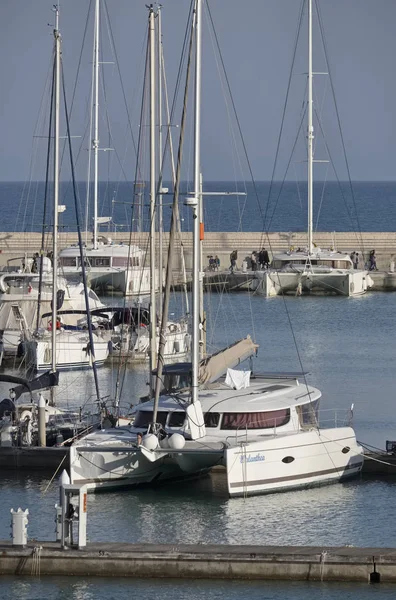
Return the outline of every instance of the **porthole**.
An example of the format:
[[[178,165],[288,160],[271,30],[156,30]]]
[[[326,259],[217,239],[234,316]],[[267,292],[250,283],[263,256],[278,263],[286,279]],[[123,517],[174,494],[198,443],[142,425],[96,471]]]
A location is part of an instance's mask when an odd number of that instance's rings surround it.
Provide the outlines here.
[[[282,462],[287,464],[292,462],[296,459],[295,458],[291,456],[287,456],[282,459]]]
[[[347,454],[349,451],[350,453],[350,447],[347,446],[342,449],[342,453]]]

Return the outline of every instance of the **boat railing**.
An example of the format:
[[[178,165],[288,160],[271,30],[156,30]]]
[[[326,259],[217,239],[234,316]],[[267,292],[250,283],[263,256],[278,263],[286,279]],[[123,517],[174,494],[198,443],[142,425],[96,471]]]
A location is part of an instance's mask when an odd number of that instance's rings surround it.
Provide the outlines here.
[[[283,419],[272,418],[271,421],[273,421],[273,425],[269,427],[268,426],[260,428],[260,427],[253,428],[246,425],[241,425],[235,429],[235,434],[231,435],[227,437],[227,441],[232,439],[233,443],[237,444],[246,443],[248,440],[248,435],[253,436],[255,432],[265,430],[265,435],[277,435],[277,428],[281,425],[283,426],[285,423]]]
[[[350,426],[353,415],[351,409],[321,409],[318,414],[318,423],[319,427],[341,427]]]

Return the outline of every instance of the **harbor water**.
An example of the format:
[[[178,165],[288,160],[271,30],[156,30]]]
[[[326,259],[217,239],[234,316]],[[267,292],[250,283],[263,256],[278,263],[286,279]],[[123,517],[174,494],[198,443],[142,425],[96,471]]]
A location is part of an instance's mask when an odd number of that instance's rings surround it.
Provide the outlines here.
[[[223,475],[216,474],[201,480],[183,484],[91,495],[88,501],[88,538],[92,541],[179,543],[203,543],[336,546],[340,545],[394,547],[396,543],[396,524],[394,518],[394,499],[396,481],[357,480],[331,486],[244,499],[228,499]],[[325,425],[333,408],[344,414],[354,403],[353,424],[360,442],[384,449],[386,440],[396,439],[395,389],[394,380],[396,349],[395,327],[396,295],[376,292],[357,298],[296,297],[267,299],[242,293],[231,295],[206,294],[208,350],[223,346],[249,333],[261,345],[253,366],[256,371],[306,371],[308,381],[322,390],[322,419]],[[5,598],[101,598],[123,598],[131,594],[149,594],[151,598],[172,594],[172,598],[257,598],[266,599],[315,597],[322,599],[367,597],[389,598],[396,593],[392,586],[371,587],[348,585],[274,583],[166,581],[118,581],[51,578],[39,581],[8,579],[0,580],[0,595]],[[0,539],[8,539],[10,531],[10,508],[29,508],[29,538],[44,540],[55,539],[54,505],[58,500],[57,480],[50,483],[50,475],[2,472],[0,476]],[[61,374],[58,405],[80,406],[93,394],[92,376],[89,372]],[[146,391],[147,373],[144,366],[126,368],[122,400],[125,408]],[[98,371],[103,396],[114,394],[117,366],[105,366]],[[0,384],[3,397],[7,396],[7,384]],[[178,295],[173,301],[175,307],[180,305]]]

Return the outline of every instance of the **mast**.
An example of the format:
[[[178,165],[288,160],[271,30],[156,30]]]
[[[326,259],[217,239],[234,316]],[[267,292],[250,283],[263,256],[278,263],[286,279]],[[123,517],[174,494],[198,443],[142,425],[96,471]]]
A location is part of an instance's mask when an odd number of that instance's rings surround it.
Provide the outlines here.
[[[192,339],[192,402],[198,401],[198,381],[199,359],[200,325],[200,267],[200,186],[200,130],[201,108],[201,52],[202,30],[202,0],[196,0],[195,11],[195,87],[194,110],[194,193],[195,205],[193,208],[193,274],[192,272],[193,286],[192,311],[193,316]]]
[[[312,233],[313,227],[313,141],[314,137],[313,126],[313,93],[312,50],[312,0],[308,0],[308,129],[307,133],[308,159],[308,250],[309,254],[312,254],[313,248],[313,237]]]
[[[54,30],[55,48],[55,85],[54,108],[54,213],[53,217],[52,274],[52,337],[52,352],[51,371],[56,373],[56,339],[57,329],[56,325],[57,321],[57,279],[58,247],[57,241],[58,231],[58,214],[59,192],[59,125],[60,103],[60,66],[61,38],[59,30],[59,8],[55,5],[55,26]],[[53,388],[51,388],[51,394],[53,394]]]
[[[155,15],[153,5],[150,5],[149,10],[150,72],[150,369],[151,373],[155,369],[157,361],[156,308],[155,247],[155,211],[156,189],[156,166],[155,143],[156,139],[155,130],[156,107],[155,96]]]
[[[94,43],[94,136],[92,141],[92,145],[94,152],[94,190],[93,241],[93,245],[94,249],[97,249],[98,240],[97,239],[98,195],[98,165],[99,143],[99,41],[100,19],[99,9],[100,7],[100,0],[95,0],[95,20]]]
[[[163,169],[162,158],[163,152],[162,129],[162,33],[161,10],[162,6],[158,4],[157,13],[157,35],[158,39],[157,43],[158,61],[158,71],[157,75],[158,87],[158,143],[159,165],[159,180],[160,184],[159,188],[158,205],[159,214],[158,219],[158,234],[159,240],[158,259],[159,273],[158,277],[160,297],[161,297],[163,290],[163,199],[162,195],[163,181]],[[159,310],[161,310],[162,303],[160,300],[159,305]]]

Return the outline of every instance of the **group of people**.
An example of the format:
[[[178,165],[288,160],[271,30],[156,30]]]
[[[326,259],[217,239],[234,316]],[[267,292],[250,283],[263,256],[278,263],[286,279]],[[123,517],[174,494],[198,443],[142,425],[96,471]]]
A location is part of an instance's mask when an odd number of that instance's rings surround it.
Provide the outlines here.
[[[376,262],[376,258],[375,249],[374,249],[370,251],[368,263],[364,266],[369,270],[371,271],[375,270],[378,270]],[[350,257],[352,261],[354,270],[359,268],[360,257],[359,254],[360,253],[355,251],[351,253]]]
[[[265,269],[269,268],[270,261],[268,251],[263,247],[259,252],[255,251],[252,252],[250,258],[251,268],[253,272],[259,269]],[[237,268],[238,251],[235,248],[230,254],[230,272],[233,273]]]
[[[270,261],[268,251],[263,247],[259,252],[253,251],[251,255],[251,265],[252,271],[256,271],[258,269],[265,269],[269,268]]]
[[[220,260],[218,256],[219,255],[212,256],[214,255],[210,255],[209,257],[208,255],[209,265],[209,271],[219,271],[220,267]]]

